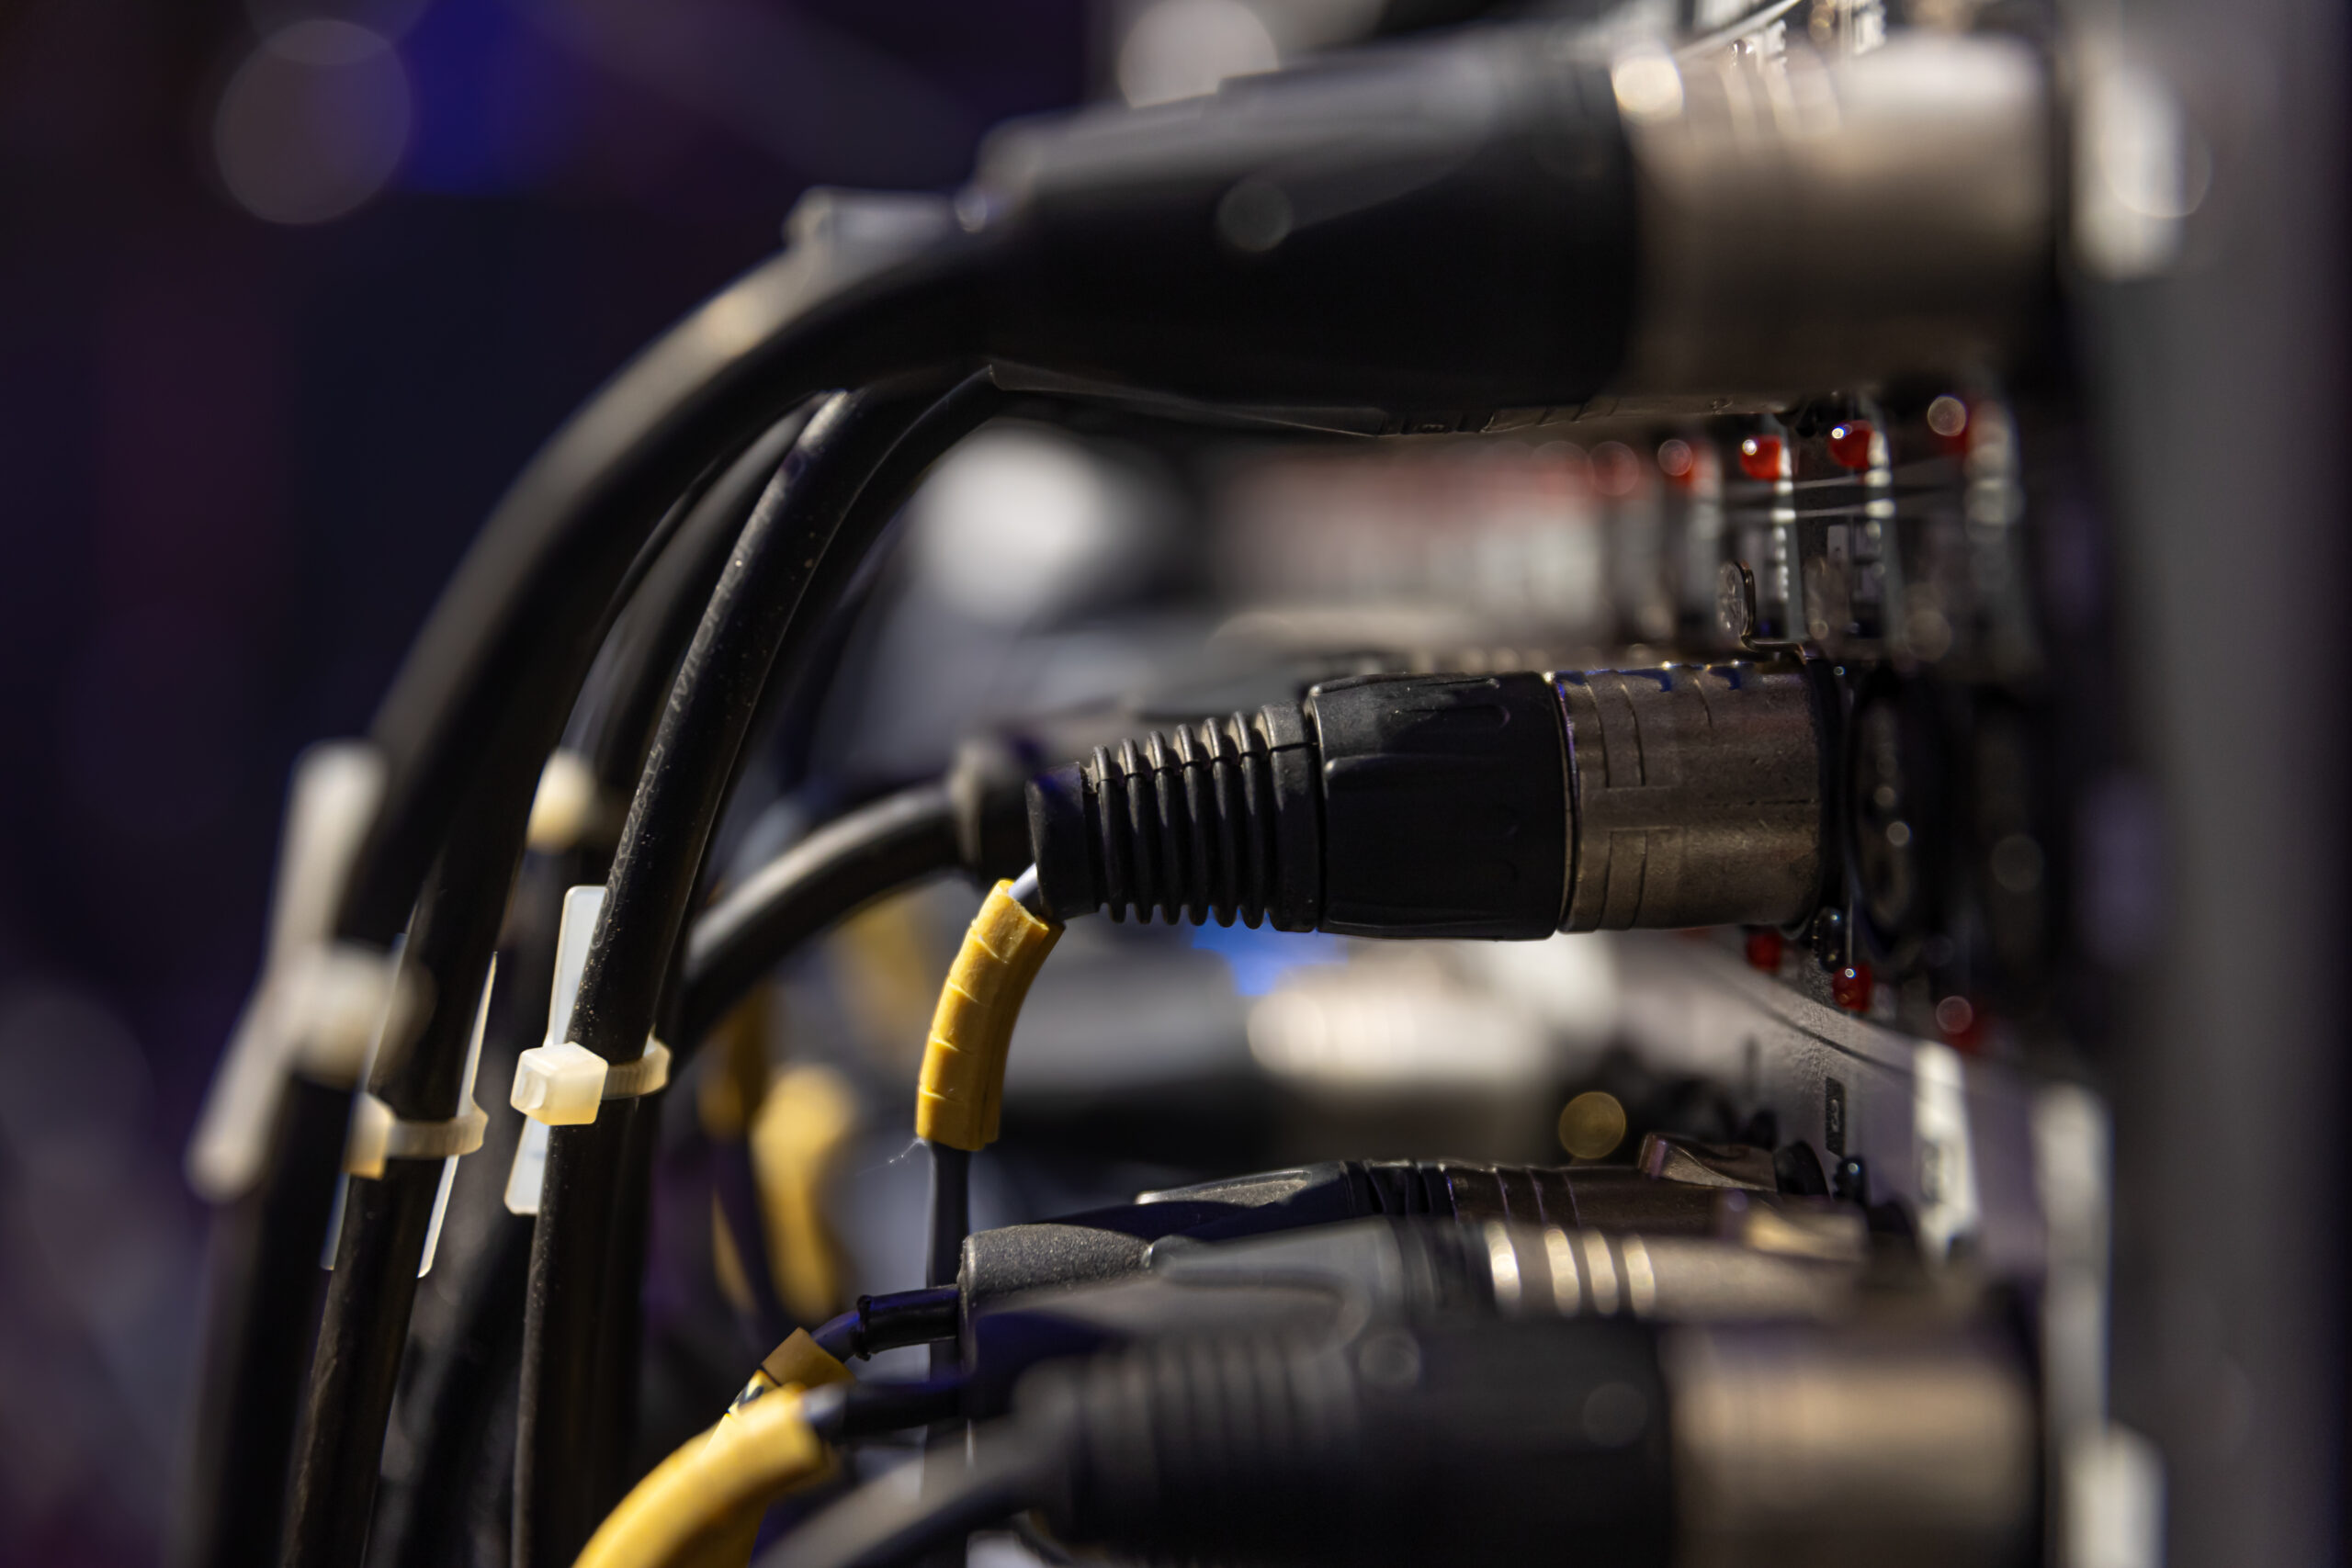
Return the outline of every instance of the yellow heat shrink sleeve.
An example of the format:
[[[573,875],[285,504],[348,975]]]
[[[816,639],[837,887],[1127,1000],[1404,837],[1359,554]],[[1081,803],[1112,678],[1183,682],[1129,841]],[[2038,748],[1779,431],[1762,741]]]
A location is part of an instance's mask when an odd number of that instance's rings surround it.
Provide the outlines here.
[[[1012,883],[999,882],[974,919],[943,989],[932,1026],[919,1079],[916,1132],[923,1140],[976,1152],[996,1138],[1008,1050],[1012,1029],[1031,984],[1064,928],[1030,912],[1011,895]]]
[[[763,1510],[775,1499],[831,1472],[831,1456],[801,1415],[802,1387],[849,1380],[847,1370],[813,1343],[803,1329],[774,1352],[718,1423],[682,1445],[643,1479],[606,1517],[575,1562],[575,1568],[741,1568],[748,1562]],[[792,1379],[779,1385],[777,1370]]]

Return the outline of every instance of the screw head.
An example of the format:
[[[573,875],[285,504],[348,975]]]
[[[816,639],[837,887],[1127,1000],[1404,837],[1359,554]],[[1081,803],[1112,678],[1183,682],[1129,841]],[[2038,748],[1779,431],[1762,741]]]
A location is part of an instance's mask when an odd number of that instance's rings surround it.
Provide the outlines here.
[[[1744,643],[1755,637],[1758,622],[1756,584],[1752,570],[1744,562],[1725,561],[1718,572],[1717,612],[1719,626],[1726,636]]]

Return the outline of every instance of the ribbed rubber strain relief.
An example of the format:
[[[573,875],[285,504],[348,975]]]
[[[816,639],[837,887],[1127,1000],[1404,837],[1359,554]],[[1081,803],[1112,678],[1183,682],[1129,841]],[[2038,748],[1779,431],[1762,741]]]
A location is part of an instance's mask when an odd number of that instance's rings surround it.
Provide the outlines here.
[[[1330,1548],[1330,1501],[1362,1468],[1354,1379],[1343,1354],[1333,1348],[1317,1353],[1268,1340],[1194,1339],[1040,1369],[1021,1388],[1023,1421],[1043,1420],[1063,1430],[1071,1460],[1056,1529],[1069,1539],[1144,1547],[1155,1562],[1301,1562]]]
[[[1371,677],[1327,683],[1304,701],[1174,728],[1097,750],[1090,760],[1032,780],[1029,795],[1031,838],[1046,905],[1061,919],[1107,908],[1114,918],[1182,919],[1388,937],[1541,938],[1559,928],[1570,863],[1565,720],[1551,683],[1537,674]]]
[[[1636,1325],[1588,1321],[1515,1324],[1457,1312],[1408,1323],[1374,1322],[1351,1340],[1308,1345],[1268,1339],[1177,1339],[1080,1361],[1045,1364],[1022,1382],[1017,1417],[1063,1458],[1064,1490],[1046,1508],[1057,1535],[1154,1563],[1350,1564],[1354,1568],[1425,1568],[1428,1563],[1606,1562],[1615,1568],[1664,1568],[1672,1543],[1669,1411],[1652,1331]]]
[[[1299,707],[1272,704],[1253,715],[1236,714],[1096,749],[1091,760],[1035,778],[1028,787],[1031,830],[1045,902],[1061,920],[1106,907],[1114,919],[1149,919],[1156,909],[1166,921],[1268,923],[1286,931],[1314,930],[1319,914],[1320,852],[1314,754]]]

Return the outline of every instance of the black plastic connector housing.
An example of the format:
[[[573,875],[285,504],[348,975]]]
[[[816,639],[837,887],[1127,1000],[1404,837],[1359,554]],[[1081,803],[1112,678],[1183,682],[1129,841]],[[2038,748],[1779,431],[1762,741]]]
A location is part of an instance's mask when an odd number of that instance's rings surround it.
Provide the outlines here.
[[[1278,73],[1236,79],[1207,99],[1021,123],[992,135],[960,209],[989,247],[988,351],[997,363],[1238,404],[1330,404],[1340,396],[1375,405],[1409,430],[1475,428],[1496,407],[1578,402],[1601,387],[1623,361],[1634,294],[1635,227],[1633,165],[1605,62],[1577,49],[1572,28],[1535,23],[1335,56]]]
[[[1589,1320],[1578,1323],[1377,1325],[1351,1342],[1304,1349],[1278,1339],[1170,1342],[1120,1355],[1039,1367],[1019,1391],[1023,1426],[1046,1435],[1068,1468],[1046,1514],[1057,1536],[1151,1561],[1385,1564],[1583,1562],[1662,1568],[1673,1547],[1668,1396],[1653,1333],[1634,1324]]]
[[[1543,675],[1369,677],[1321,684],[1301,705],[1280,705],[1127,741],[1031,782],[1031,834],[1046,905],[1062,919],[1108,906],[1114,919],[1161,917],[1386,937],[1538,938],[1557,929],[1566,897],[1569,803],[1562,709]]]
[[[1791,923],[1811,913],[1826,886],[1826,758],[1835,753],[1827,708],[1805,666],[1741,662],[1624,671],[1357,677],[1315,686],[1306,698],[1096,749],[1091,760],[1033,779],[1028,797],[1032,845],[1046,908],[1062,920],[1107,907],[1114,919],[1205,919],[1384,938],[1537,939],[1557,931]]]
[[[1569,795],[1561,709],[1544,676],[1522,674],[1351,679],[1317,686],[1306,700],[1307,714],[1320,750],[1324,844],[1323,931],[1374,936],[1542,938],[1559,927],[1568,874]]]

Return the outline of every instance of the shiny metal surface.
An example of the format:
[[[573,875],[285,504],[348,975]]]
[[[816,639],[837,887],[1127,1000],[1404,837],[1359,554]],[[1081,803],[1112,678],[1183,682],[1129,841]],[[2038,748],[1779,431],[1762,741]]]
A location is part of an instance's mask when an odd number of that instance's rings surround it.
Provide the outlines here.
[[[1569,729],[1574,824],[1571,883],[1564,930],[1788,923],[1813,908],[1822,876],[1822,740],[1808,680],[1795,670],[1739,664],[1564,674],[1555,677]]]
[[[1829,64],[1798,43],[1781,53],[1724,49],[1674,62],[1655,52],[1622,58],[1614,74],[1634,152],[1645,294],[1621,388],[1635,394],[1707,389],[1734,403],[1874,379],[1903,371],[1966,368],[1994,356],[2026,326],[2051,244],[2053,175],[2045,80],[2030,50],[2012,39],[1910,35],[1865,56]]]
[[[1635,1167],[1648,1177],[1707,1187],[1777,1190],[1770,1150],[1747,1145],[1715,1145],[1653,1132],[1645,1135],[1634,1161]]]
[[[1680,1568],[1971,1568],[2010,1561],[2033,1530],[2038,1462],[2034,1400],[2022,1369],[1997,1346],[1946,1327],[1898,1328],[1850,1325],[1827,1334],[1782,1325],[1677,1328],[1660,1348],[1671,1391]]]
[[[1803,1259],[1753,1250],[1735,1241],[1635,1235],[1488,1221],[1482,1228],[1496,1304],[1507,1316],[1627,1315],[1674,1323],[1830,1321],[1849,1314],[1860,1260]]]

